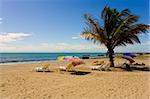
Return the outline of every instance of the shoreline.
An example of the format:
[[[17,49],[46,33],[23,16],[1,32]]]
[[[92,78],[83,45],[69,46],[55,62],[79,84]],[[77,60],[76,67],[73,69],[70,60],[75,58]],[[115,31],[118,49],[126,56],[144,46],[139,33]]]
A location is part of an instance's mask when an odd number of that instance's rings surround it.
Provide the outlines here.
[[[0,63],[0,67],[2,65],[12,65],[23,64],[27,64],[38,63],[43,62],[54,61],[56,60],[47,60],[45,61],[32,61],[20,62],[10,62],[4,63]]]
[[[31,63],[42,62],[53,61],[57,61],[57,57],[56,57],[53,59],[38,59],[38,56],[37,59],[33,60],[35,59],[29,60],[30,58],[30,56],[28,60],[27,58],[23,60],[20,60],[21,56],[18,60],[5,60],[5,62],[2,56],[3,62],[1,59],[0,65],[11,64],[23,64],[21,63],[26,64]],[[109,58],[103,54],[107,54],[105,53],[98,53],[100,54],[96,53],[98,55],[96,56],[89,55],[90,53],[89,54],[87,53],[84,55],[82,52],[83,55],[79,57],[82,59],[86,58],[89,59],[98,59]],[[134,55],[135,53],[137,57],[142,57],[142,56],[146,57],[150,57],[150,53],[142,53],[134,52]],[[123,53],[115,53],[115,57],[121,57]],[[41,53],[33,53],[36,54],[43,54]],[[14,54],[20,54],[18,53],[11,53]],[[5,54],[7,53],[3,53],[1,54]],[[22,54],[26,54],[28,53],[24,53]],[[46,54],[45,52],[44,54]]]
[[[41,63],[50,61],[54,62],[52,61],[57,62],[59,62],[59,60],[55,59],[50,59],[52,60],[48,59],[47,60],[43,60],[33,61],[24,61],[18,62],[20,61],[16,62],[6,62],[0,63],[0,67],[2,65],[14,65],[17,64],[15,65],[20,64],[24,64],[37,63]],[[141,59],[142,61],[142,58],[149,60],[150,60],[150,54],[145,54],[143,55],[138,55],[133,59]],[[92,57],[88,59],[81,59],[84,60],[99,60],[103,59],[101,60],[105,59],[109,59],[109,57],[98,57],[100,58],[93,57],[95,58]],[[122,56],[117,55],[119,56],[115,56],[115,58],[117,58],[122,59],[120,57]],[[150,62],[149,61],[149,63],[150,63]]]

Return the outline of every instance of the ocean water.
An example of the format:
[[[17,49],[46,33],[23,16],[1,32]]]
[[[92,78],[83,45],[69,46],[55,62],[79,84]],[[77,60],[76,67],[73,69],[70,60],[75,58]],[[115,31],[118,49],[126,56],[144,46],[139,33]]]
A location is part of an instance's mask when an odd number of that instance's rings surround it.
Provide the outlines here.
[[[0,53],[0,64],[3,63],[9,63],[22,62],[26,62],[41,61],[56,60],[58,56],[77,56],[81,58],[84,56],[90,56],[88,57],[93,58],[104,57],[105,55],[105,53]]]

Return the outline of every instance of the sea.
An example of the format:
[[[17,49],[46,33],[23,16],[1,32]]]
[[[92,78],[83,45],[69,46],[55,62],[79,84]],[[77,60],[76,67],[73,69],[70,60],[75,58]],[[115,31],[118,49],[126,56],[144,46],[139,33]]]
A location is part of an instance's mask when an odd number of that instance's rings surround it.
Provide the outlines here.
[[[85,56],[88,56],[90,58],[96,58],[105,57],[106,55],[106,53],[89,53],[85,52],[87,53],[83,52],[85,53],[0,53],[0,64],[9,63],[28,62],[44,61],[53,60],[57,60],[57,57],[62,56],[77,56],[81,58]]]

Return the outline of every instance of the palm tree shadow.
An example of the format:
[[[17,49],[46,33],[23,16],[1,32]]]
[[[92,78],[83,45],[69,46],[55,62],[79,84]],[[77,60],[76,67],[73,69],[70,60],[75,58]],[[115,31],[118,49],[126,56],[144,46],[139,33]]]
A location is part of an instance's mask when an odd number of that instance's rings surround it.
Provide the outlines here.
[[[146,66],[132,66],[128,67],[117,67],[115,68],[120,68],[126,71],[144,71],[149,72],[150,71],[150,67]]]
[[[150,67],[131,67],[131,70],[144,71],[150,71]]]
[[[86,75],[91,73],[92,72],[80,71],[74,71],[69,74],[74,75]]]

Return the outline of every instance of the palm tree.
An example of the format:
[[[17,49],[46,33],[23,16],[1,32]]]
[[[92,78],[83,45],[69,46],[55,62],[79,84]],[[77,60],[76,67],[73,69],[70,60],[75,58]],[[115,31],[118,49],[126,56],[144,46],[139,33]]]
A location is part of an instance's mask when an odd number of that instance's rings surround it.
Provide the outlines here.
[[[121,11],[120,12],[115,9],[113,9],[107,6],[106,5],[102,11],[101,16],[101,17],[103,21],[103,26],[99,24],[99,21],[93,18],[91,15],[87,14],[84,15],[86,20],[87,26],[82,33],[81,36],[86,39],[89,40],[93,41],[95,43],[100,44],[98,43],[103,44],[106,46],[109,58],[110,63],[110,67],[114,67],[114,49],[119,46],[125,46],[128,44],[140,43],[140,41],[138,37],[138,34],[144,33],[148,32],[148,30],[150,26],[145,24],[139,23],[135,23],[138,21],[139,17],[133,14],[128,10],[130,9],[125,9]]]

